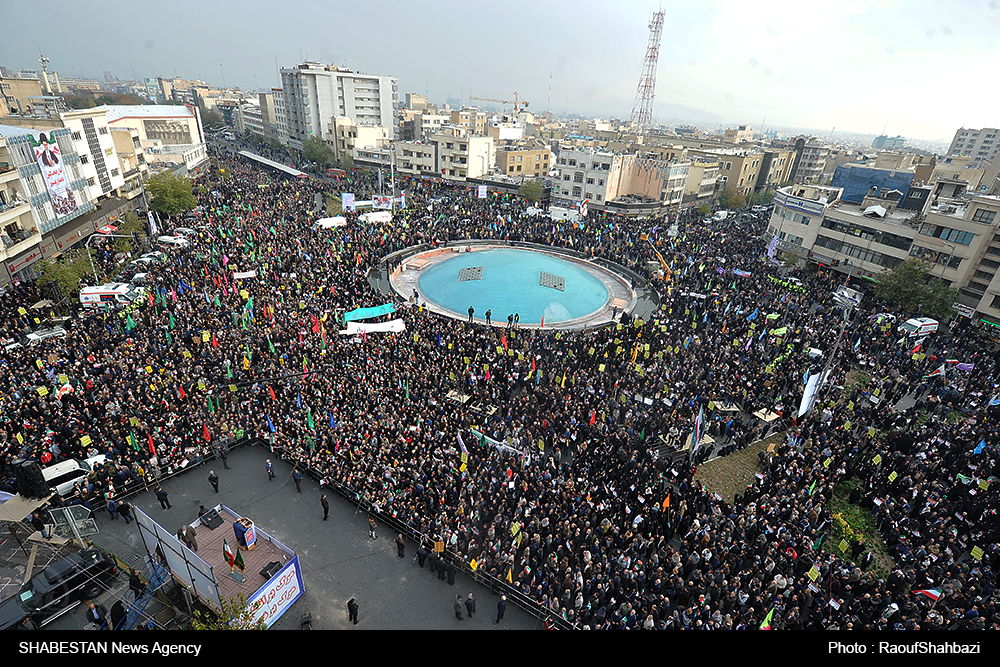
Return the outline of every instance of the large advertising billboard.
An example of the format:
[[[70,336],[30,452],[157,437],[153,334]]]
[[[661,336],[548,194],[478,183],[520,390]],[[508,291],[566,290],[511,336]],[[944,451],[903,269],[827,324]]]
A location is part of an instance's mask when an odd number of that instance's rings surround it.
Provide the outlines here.
[[[62,156],[57,142],[49,137],[44,131],[37,136],[31,135],[31,143],[46,186],[53,209],[57,217],[61,218],[74,212],[79,207],[74,194],[70,188],[67,175],[64,170]]]

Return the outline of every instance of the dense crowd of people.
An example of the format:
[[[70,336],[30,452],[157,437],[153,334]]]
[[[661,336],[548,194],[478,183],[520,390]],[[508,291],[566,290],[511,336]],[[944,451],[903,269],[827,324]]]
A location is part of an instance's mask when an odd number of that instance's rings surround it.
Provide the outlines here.
[[[369,508],[444,546],[447,557],[569,626],[594,629],[1000,628],[996,581],[1000,552],[996,511],[1000,434],[994,409],[997,348],[966,322],[943,328],[916,350],[891,322],[903,314],[869,296],[850,314],[840,346],[835,345],[845,313],[831,298],[838,277],[797,269],[798,283],[765,255],[762,222],[741,217],[712,223],[690,213],[671,219],[639,220],[593,213],[580,224],[555,222],[507,196],[479,199],[464,187],[406,178],[407,207],[387,222],[363,223],[349,212],[347,227],[316,229],[312,213],[316,194],[354,191],[359,199],[378,188],[377,176],[359,170],[335,182],[289,179],[227,155],[216,170],[193,180],[200,200],[196,219],[172,223],[201,231],[197,243],[151,266],[147,298],[124,311],[82,312],[66,324],[68,336],[5,349],[0,434],[6,483],[15,458],[49,463],[104,454],[108,463],[79,494],[113,497],[210,454],[221,438],[252,434],[332,487],[350,489]],[[408,246],[467,238],[537,242],[610,260],[648,278],[659,299],[651,314],[583,332],[509,327],[501,317],[491,326],[431,314],[414,300],[395,296],[404,333],[340,336],[344,312],[385,303],[382,258]],[[756,482],[730,500],[703,485],[696,471],[703,461],[758,443],[768,426],[754,414],[774,413],[788,429],[784,440],[761,454]],[[849,487],[851,502],[871,510],[892,563],[882,577],[874,573],[880,546],[859,540],[830,506],[835,492]],[[31,323],[19,310],[40,298],[35,284],[20,284],[0,299],[2,337],[15,341]],[[839,347],[815,411],[798,416],[806,378],[819,372]],[[711,437],[684,449],[693,430]],[[452,389],[472,398],[464,403],[446,398]],[[666,270],[652,276],[649,262],[662,262]]]

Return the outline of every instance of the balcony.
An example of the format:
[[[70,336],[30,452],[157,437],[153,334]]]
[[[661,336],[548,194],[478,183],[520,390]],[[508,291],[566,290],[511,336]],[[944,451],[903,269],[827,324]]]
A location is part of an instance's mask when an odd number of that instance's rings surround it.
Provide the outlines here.
[[[10,204],[0,204],[0,227],[8,222],[16,219],[26,212],[30,210],[30,205],[24,201],[17,201]]]

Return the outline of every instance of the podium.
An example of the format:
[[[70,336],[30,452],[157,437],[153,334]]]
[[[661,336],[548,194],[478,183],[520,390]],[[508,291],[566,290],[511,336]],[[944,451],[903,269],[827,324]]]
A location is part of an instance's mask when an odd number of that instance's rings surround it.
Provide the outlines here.
[[[233,522],[234,533],[239,546],[247,550],[251,550],[256,542],[256,536],[253,522],[246,517],[242,517]]]

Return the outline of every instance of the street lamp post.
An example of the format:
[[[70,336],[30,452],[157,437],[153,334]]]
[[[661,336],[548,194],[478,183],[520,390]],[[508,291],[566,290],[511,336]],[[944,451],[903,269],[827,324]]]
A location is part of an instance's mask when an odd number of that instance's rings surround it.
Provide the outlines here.
[[[946,241],[942,241],[942,243],[950,248],[950,252],[942,270],[941,278],[944,279],[945,271],[949,268],[950,262],[952,258],[957,247],[956,245]]]

